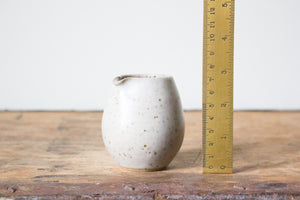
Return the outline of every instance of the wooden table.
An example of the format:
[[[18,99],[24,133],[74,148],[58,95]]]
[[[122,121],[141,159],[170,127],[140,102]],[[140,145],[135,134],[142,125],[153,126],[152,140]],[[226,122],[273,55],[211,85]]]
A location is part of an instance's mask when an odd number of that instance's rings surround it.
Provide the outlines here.
[[[300,112],[236,112],[234,118],[234,173],[230,175],[202,175],[201,142],[201,111],[185,112],[186,124],[186,132],[182,148],[167,170],[155,172],[139,172],[127,170],[119,167],[106,152],[101,137],[101,112],[0,112],[0,196],[21,199],[27,198],[48,199],[56,198],[61,199],[165,199],[250,199],[254,198],[265,199],[300,199]]]

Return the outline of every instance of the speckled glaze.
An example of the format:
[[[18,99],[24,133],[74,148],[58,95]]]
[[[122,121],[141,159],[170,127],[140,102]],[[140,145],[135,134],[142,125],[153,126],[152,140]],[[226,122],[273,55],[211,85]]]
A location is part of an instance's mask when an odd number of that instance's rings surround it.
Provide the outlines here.
[[[167,167],[180,149],[184,135],[184,118],[179,95],[173,78],[169,76],[159,75],[126,75],[117,77],[113,80],[114,86],[107,105],[104,110],[102,121],[102,135],[104,143],[108,151],[119,164],[124,167],[129,168],[149,170],[158,170]]]

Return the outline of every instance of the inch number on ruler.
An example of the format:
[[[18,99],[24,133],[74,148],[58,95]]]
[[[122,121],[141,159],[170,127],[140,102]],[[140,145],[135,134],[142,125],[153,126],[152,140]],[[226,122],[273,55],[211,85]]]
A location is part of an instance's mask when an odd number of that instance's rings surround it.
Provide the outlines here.
[[[233,160],[232,156],[233,134],[233,51],[234,29],[234,0],[204,0],[204,17],[203,52],[203,173],[232,173],[232,164]]]

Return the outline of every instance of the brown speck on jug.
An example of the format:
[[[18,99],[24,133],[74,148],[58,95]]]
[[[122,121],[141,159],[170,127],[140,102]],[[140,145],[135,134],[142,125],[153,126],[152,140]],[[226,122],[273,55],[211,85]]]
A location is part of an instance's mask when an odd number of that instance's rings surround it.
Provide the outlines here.
[[[146,130],[143,131],[146,132]]]
[[[157,152],[154,152],[154,155],[157,155]]]
[[[154,119],[158,118],[158,116],[154,116]]]
[[[128,156],[124,153],[122,154],[126,157]]]
[[[147,146],[145,143],[144,147],[146,148]]]
[[[161,101],[161,99],[158,100]]]

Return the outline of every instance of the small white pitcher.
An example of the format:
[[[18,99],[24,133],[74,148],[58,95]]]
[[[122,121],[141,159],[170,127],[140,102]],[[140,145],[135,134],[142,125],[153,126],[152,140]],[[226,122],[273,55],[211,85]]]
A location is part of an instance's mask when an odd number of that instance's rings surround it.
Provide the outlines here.
[[[184,135],[184,117],[180,99],[173,77],[162,75],[125,75],[116,77],[113,81],[114,85],[112,93],[104,110],[102,121],[102,135],[104,143],[108,151],[119,164],[124,167],[129,168],[149,170],[159,170],[167,167],[179,150],[182,144]]]

